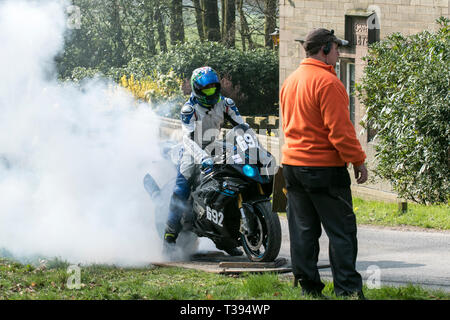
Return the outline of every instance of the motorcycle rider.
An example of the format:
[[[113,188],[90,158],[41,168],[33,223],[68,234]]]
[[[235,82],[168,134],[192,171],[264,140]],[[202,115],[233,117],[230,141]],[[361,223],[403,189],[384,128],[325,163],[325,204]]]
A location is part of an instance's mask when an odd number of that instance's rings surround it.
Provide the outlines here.
[[[183,133],[183,145],[177,170],[176,184],[171,199],[169,207],[169,213],[164,236],[165,249],[166,253],[174,247],[178,235],[182,228],[181,221],[183,213],[188,207],[188,200],[191,190],[192,178],[197,164],[201,164],[203,169],[212,168],[213,160],[204,149],[217,138],[224,120],[230,121],[233,127],[244,122],[233,100],[221,95],[221,87],[218,75],[211,67],[205,66],[194,70],[191,77],[192,92],[190,98],[181,109],[181,121]],[[243,255],[242,251],[236,248],[224,248],[229,255]]]

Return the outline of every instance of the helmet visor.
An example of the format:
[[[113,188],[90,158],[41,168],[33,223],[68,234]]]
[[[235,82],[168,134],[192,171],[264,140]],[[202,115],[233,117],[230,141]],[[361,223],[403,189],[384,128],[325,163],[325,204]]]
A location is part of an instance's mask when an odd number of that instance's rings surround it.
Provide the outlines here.
[[[201,90],[203,94],[206,94],[204,95],[209,96],[214,95],[217,89],[216,87],[210,87],[212,88],[203,89]]]

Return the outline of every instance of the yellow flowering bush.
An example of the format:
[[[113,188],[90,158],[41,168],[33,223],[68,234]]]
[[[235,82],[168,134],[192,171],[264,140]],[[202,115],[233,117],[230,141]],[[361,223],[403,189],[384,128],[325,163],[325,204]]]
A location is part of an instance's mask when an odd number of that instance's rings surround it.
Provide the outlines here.
[[[120,80],[120,85],[127,89],[138,99],[154,104],[163,101],[171,100],[176,97],[183,96],[183,93],[181,88],[182,84],[182,80],[176,77],[175,72],[171,71],[167,74],[155,74],[151,76],[147,76],[141,79],[136,79],[133,74],[129,76],[123,75]]]
[[[186,99],[187,98],[183,95],[182,86],[183,81],[171,70],[169,73],[165,74],[154,73],[154,74],[138,79],[132,75],[128,76],[124,75],[120,78],[119,83],[120,85],[130,91],[136,99],[148,102],[153,109],[160,115],[170,117],[178,113],[179,109]]]

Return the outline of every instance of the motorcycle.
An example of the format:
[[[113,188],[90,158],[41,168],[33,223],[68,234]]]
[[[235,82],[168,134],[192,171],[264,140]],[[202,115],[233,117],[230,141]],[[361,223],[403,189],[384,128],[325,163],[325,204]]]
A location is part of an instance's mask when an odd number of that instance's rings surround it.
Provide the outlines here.
[[[273,179],[277,168],[275,158],[261,146],[256,134],[247,124],[241,124],[228,131],[223,140],[216,140],[205,149],[214,157],[214,167],[201,170],[199,164],[192,186],[192,190],[189,200],[190,208],[183,214],[183,231],[192,232],[199,237],[206,237],[212,240],[218,249],[226,251],[235,247],[242,246],[249,260],[256,262],[265,262],[274,261],[278,256],[281,245],[281,228],[278,213],[272,212],[271,197],[273,186]],[[163,194],[167,197],[169,186],[164,186],[162,191],[151,176],[147,174],[144,178],[144,186],[153,199],[160,198]],[[163,232],[167,215],[161,215],[155,222],[159,233]],[[178,150],[176,146],[166,148],[166,154],[176,154]],[[168,199],[160,199],[157,203],[167,206]],[[157,208],[155,211],[161,213],[166,211]]]

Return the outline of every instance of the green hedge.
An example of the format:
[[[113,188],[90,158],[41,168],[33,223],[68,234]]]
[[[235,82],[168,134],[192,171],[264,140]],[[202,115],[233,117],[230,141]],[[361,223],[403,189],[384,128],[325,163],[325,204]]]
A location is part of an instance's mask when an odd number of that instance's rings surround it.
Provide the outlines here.
[[[382,41],[371,46],[369,54],[365,59],[367,63],[361,83],[357,85],[358,96],[367,109],[364,125],[369,124],[377,132],[376,139],[377,164],[376,172],[379,176],[392,182],[393,188],[401,197],[423,203],[447,203],[450,195],[449,181],[450,143],[450,109],[449,105],[450,77],[450,33],[448,24],[449,20],[445,18],[439,18],[440,28],[435,34],[427,31],[406,37],[398,33],[393,34]]]
[[[124,67],[112,67],[104,69],[93,69],[78,67],[73,69],[71,79],[76,81],[80,80],[85,76],[91,76],[97,73],[101,73],[117,81],[124,75],[133,75],[137,80],[153,74],[166,74],[173,70],[179,78],[185,79],[184,90],[187,94],[190,90],[189,80],[192,71],[199,67],[207,65],[216,70],[222,78],[223,94],[234,99],[241,113],[250,116],[259,116],[278,115],[278,95],[279,79],[278,75],[279,65],[277,51],[262,48],[253,50],[245,51],[237,49],[230,49],[219,43],[206,41],[202,43],[198,42],[185,43],[174,46],[170,51],[146,59],[134,58]]]
[[[275,50],[259,49],[247,51],[236,49],[230,49],[219,43],[213,42],[191,42],[177,45],[167,52],[145,59],[132,59],[128,65],[121,72],[132,74],[138,78],[154,72],[165,74],[172,70],[180,77],[186,80],[186,86],[193,70],[204,65],[208,65],[217,71],[224,80],[222,83],[224,95],[234,98],[242,114],[259,116],[278,115],[278,101],[279,71],[278,54]]]
[[[230,49],[219,43],[213,42],[192,42],[177,45],[168,52],[155,56],[145,61],[132,60],[128,66],[128,71],[137,74],[141,72],[146,73],[156,70],[163,74],[172,70],[179,76],[185,79],[189,79],[194,69],[206,65],[210,66],[218,72],[223,79],[230,80],[222,82],[224,94],[234,99],[242,113],[246,115],[255,115],[259,116],[278,115],[278,54],[275,50],[261,49],[246,51],[235,49]]]

